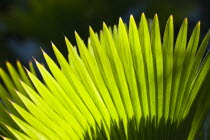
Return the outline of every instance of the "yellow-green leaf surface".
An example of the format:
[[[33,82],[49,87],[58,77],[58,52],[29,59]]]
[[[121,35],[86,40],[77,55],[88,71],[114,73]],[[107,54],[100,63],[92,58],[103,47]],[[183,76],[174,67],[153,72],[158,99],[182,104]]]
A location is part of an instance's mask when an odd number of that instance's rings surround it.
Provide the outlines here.
[[[6,63],[9,74],[7,74],[6,70],[0,69],[0,76],[3,83],[0,84],[0,97],[1,101],[0,108],[0,133],[3,139],[34,140],[34,139],[55,140],[83,139],[88,140],[135,140],[139,139],[144,140],[195,140],[197,135],[206,116],[210,109],[210,53],[207,49],[208,41],[210,37],[210,30],[200,44],[200,22],[197,23],[192,33],[187,32],[188,22],[185,18],[176,37],[174,37],[173,17],[169,16],[164,32],[161,34],[158,16],[155,15],[153,20],[147,20],[146,16],[142,13],[139,24],[136,24],[133,16],[130,16],[129,24],[125,23],[120,17],[118,25],[114,25],[113,28],[103,23],[103,30],[96,34],[90,26],[89,28],[90,36],[85,44],[86,40],[81,39],[79,35],[75,32],[76,45],[72,45],[66,36],[65,39],[68,51],[68,61],[62,54],[56,46],[52,43],[52,48],[55,54],[57,60],[56,62],[42,50],[47,65],[43,66],[35,59],[35,63],[42,78],[38,79],[35,69],[31,62],[29,64],[29,70],[23,68],[20,62],[17,60],[17,70],[8,62]]]

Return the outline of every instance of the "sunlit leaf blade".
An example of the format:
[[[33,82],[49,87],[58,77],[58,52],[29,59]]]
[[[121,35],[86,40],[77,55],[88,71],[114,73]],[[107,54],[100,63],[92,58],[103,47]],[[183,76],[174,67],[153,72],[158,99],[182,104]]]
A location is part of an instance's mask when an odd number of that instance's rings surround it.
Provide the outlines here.
[[[77,134],[81,134],[78,132],[82,132],[81,129],[77,129],[77,125],[73,124],[67,120],[65,120],[65,118],[57,114],[54,110],[50,108],[50,105],[49,105],[34,91],[29,87],[26,84],[22,83],[23,86],[28,93],[30,97],[37,106],[37,108],[42,108],[39,110],[43,113],[53,121],[64,128],[67,132],[67,130],[71,130],[72,132],[68,132],[68,133],[72,133],[73,131],[72,129],[74,129],[75,130]],[[75,133],[71,134],[72,135]]]
[[[33,72],[33,76],[34,74],[37,78],[37,75],[33,64],[30,60],[29,64],[29,68],[31,72],[32,74]]]
[[[53,130],[56,131],[61,138],[65,139],[76,138],[76,135],[72,128],[73,127],[69,127],[65,125],[61,125],[63,124],[55,121],[52,121],[51,118],[50,118],[44,113],[40,110],[28,99],[22,95],[18,92],[17,93],[28,109],[29,111],[30,109],[30,113],[34,115],[38,120],[44,124],[45,124],[49,127],[48,128]],[[58,127],[61,126],[63,127]],[[69,136],[68,134],[69,132]],[[65,132],[66,131],[68,132]]]
[[[1,68],[0,69],[0,74],[1,78],[3,81],[6,87],[6,88],[11,96],[12,96],[12,99],[16,101],[20,106],[24,106],[22,102],[19,98],[15,92],[14,88],[16,87],[6,72]]]
[[[163,69],[164,83],[163,87],[164,87],[163,95],[164,99],[164,110],[163,108],[164,114],[164,118],[167,120],[169,116],[170,101],[171,85],[172,81],[173,67],[173,56],[174,38],[174,33],[173,22],[173,18],[171,15],[168,20],[166,25],[164,34],[162,47],[163,49]]]
[[[85,118],[78,109],[76,105],[74,103],[72,99],[66,94],[69,94],[62,89],[62,88],[50,74],[45,70],[43,66],[41,66],[37,61],[37,65],[40,70],[43,77],[43,78],[50,89],[54,94],[55,96],[60,102],[73,116],[72,120],[74,120],[76,119],[77,124],[71,125],[74,126],[74,129],[78,127],[78,129],[77,128],[76,132],[80,132],[83,128],[84,132],[87,128],[87,120]],[[57,50],[55,50],[56,55],[58,55],[58,61],[61,63],[62,67],[64,63],[64,65],[63,69],[64,73],[67,71],[65,67],[67,63],[64,59],[56,48],[53,48]],[[67,70],[68,68],[72,69],[68,66]],[[79,126],[78,124],[79,122]],[[80,130],[78,130],[79,128]]]
[[[145,118],[146,117],[149,115],[149,108],[147,92],[146,82],[144,82],[146,77],[145,72],[143,57],[142,52],[140,45],[139,35],[138,34],[138,30],[135,22],[133,17],[131,16],[130,20],[129,31],[129,40],[131,49],[131,53],[133,58],[134,67],[137,81],[138,85],[139,94],[139,98],[141,106],[142,114]]]
[[[13,115],[10,116],[13,118],[13,119],[20,127],[27,135],[33,139],[38,139],[36,140],[40,139],[47,140],[47,138],[35,129],[18,118]],[[22,136],[24,136],[23,134]]]
[[[177,100],[177,108],[175,110],[175,120],[178,117],[180,112],[182,103],[185,99],[185,90],[187,90],[187,84],[190,78],[190,75],[193,68],[193,63],[194,59],[197,49],[199,40],[200,30],[200,22],[199,22],[194,29],[189,41],[188,45],[187,46],[185,57],[184,63],[183,65],[181,78],[180,82],[181,82],[179,87],[180,95]]]
[[[19,81],[21,78],[21,77],[13,66],[8,62],[7,61],[6,65],[10,74],[11,78],[12,79],[14,83],[16,88],[20,91],[26,96],[27,96],[27,94],[21,85]]]
[[[10,126],[14,128],[15,129],[19,129],[19,128],[8,114],[9,113],[5,110],[3,105],[1,103],[0,106],[0,119],[1,123],[0,125],[1,129],[0,129],[3,134],[0,135],[4,135],[11,138],[14,138],[13,134],[9,131],[5,125],[6,123],[8,127],[9,126]]]
[[[194,84],[193,87],[190,92],[190,96],[188,96],[187,101],[188,102],[186,107],[185,105],[185,107],[184,114],[182,115],[187,115],[190,109],[190,107],[193,103],[193,102],[195,99],[199,90],[202,85],[203,81],[204,83],[205,78],[210,71],[210,65],[207,64],[210,64],[210,56],[209,52],[206,56],[206,58],[204,58],[204,61],[201,68],[200,68],[198,73],[195,78],[196,79],[194,83],[192,84]]]
[[[60,117],[65,119],[65,121],[69,123],[66,127],[68,126],[69,128],[67,129],[72,129],[72,127],[73,127],[74,131],[79,132],[81,131],[81,128],[77,122],[76,121],[74,116],[73,118],[73,114],[78,115],[74,113],[74,108],[67,106],[63,107],[65,106],[61,103],[63,102],[59,102],[59,97],[56,98],[56,96],[52,95],[50,91],[42,85],[42,83],[36,79],[30,72],[29,74],[30,78],[31,78],[35,85],[35,86],[45,101],[49,106],[49,107],[53,109],[54,112],[58,113]],[[42,70],[42,74],[45,75],[44,70],[40,69],[41,72]],[[69,124],[72,125],[74,125],[73,126],[69,126]],[[37,66],[40,67],[40,64]],[[61,123],[63,123],[62,120]],[[33,93],[32,90],[31,92]],[[67,115],[68,117],[65,116]],[[81,116],[76,116],[79,117]],[[27,90],[29,90],[28,88]],[[70,111],[72,112],[69,112]]]
[[[82,66],[78,69],[77,70],[81,77],[83,84],[86,88],[88,93],[90,93],[90,95],[97,107],[101,114],[104,119],[105,123],[108,123],[106,124],[109,128],[110,115],[104,103],[104,100],[106,100],[106,97],[103,96],[103,92],[101,92],[101,95],[100,95],[98,90],[97,89],[98,86],[100,86],[100,84],[96,82],[98,82],[99,72],[98,70],[98,77],[96,74],[98,69],[96,63],[92,57],[90,55],[84,43],[78,35],[79,34],[76,34],[76,38],[77,42],[81,57],[84,63],[83,63],[85,67]],[[96,88],[96,86],[95,84],[98,84]],[[102,94],[103,97],[101,97]],[[108,98],[110,98],[109,95]]]
[[[15,110],[11,103],[10,103],[8,99],[12,98],[10,97],[12,96],[8,94],[6,90],[3,86],[3,85],[0,84],[0,97],[2,101],[3,102],[5,107],[6,107],[9,112],[15,112]]]
[[[33,88],[33,86],[27,74],[19,61],[17,61],[17,65],[18,71],[20,75],[20,79],[26,83],[32,88]],[[33,72],[33,66],[30,66],[30,67]],[[31,65],[30,62],[29,65]],[[19,88],[18,90],[20,91]]]
[[[178,35],[175,46],[174,51],[173,67],[172,84],[171,94],[170,101],[170,113],[169,115],[171,119],[174,119],[174,114],[177,103],[177,95],[179,91],[179,84],[181,84],[180,78],[181,80],[181,75],[183,67],[184,57],[185,59],[185,53],[187,38],[187,20],[186,18],[183,22],[179,32]]]
[[[188,140],[193,139],[195,139],[199,131],[200,126],[201,127],[203,119],[204,120],[206,116],[206,111],[207,113],[210,109],[210,96],[209,92],[210,76],[210,72],[208,72],[208,74],[205,79],[203,83],[204,83],[199,90],[197,97],[195,100],[194,104],[194,108],[193,109],[192,108],[190,113],[192,112],[196,114],[194,115],[192,124],[194,127],[194,129],[191,129],[190,132],[189,137],[188,135]],[[200,109],[201,108],[203,109]]]
[[[117,52],[115,44],[111,34],[107,27],[105,23],[103,25],[105,41],[107,42],[107,49],[108,57],[112,67],[112,71],[113,71],[116,83],[118,86],[119,91],[121,95],[121,96],[124,106],[127,116],[127,118],[132,118],[133,116],[133,109],[130,97],[128,90],[128,84],[127,86],[126,81],[125,74],[123,69],[122,62],[120,60],[119,56]]]
[[[186,110],[185,106],[191,107],[191,103],[188,103],[188,98],[193,97],[195,97],[195,95],[197,92],[193,92],[195,93],[194,95],[190,96],[191,94],[192,89],[195,81],[196,81],[198,73],[199,73],[201,65],[201,62],[203,58],[204,53],[206,49],[210,36],[210,30],[206,35],[201,44],[195,56],[195,59],[193,63],[194,70],[193,68],[191,72],[192,76],[190,77],[190,81],[187,86],[188,88],[189,89],[185,92],[187,93],[185,103],[184,101],[182,111],[185,111],[186,111],[185,108]],[[207,65],[208,66],[209,66],[208,62]],[[185,116],[187,115],[185,114],[184,114]],[[198,90],[197,88],[196,90]],[[192,99],[191,101],[193,101]],[[188,111],[189,111],[188,109],[187,112]],[[182,112],[180,112],[182,113],[184,112]],[[206,57],[207,59],[207,56]]]
[[[21,115],[30,125],[32,127],[40,131],[38,132],[41,133],[52,139],[52,138],[54,139],[58,139],[62,138],[57,134],[59,133],[52,130],[47,126],[41,122],[31,114],[16,104],[15,103],[13,104],[16,109]]]
[[[103,54],[103,49],[100,43],[98,38],[96,36],[92,29],[90,27],[90,32],[91,42],[96,59],[97,64],[99,68],[102,78],[107,80],[104,80],[104,84],[106,85],[107,89],[109,92],[112,100],[115,106],[117,113],[118,111],[119,118],[124,119],[125,119],[126,116],[121,97],[114,78],[113,73],[111,69],[110,63],[106,54],[104,52]]]
[[[139,27],[140,41],[141,46],[142,50],[143,58],[145,65],[145,70],[146,78],[145,82],[147,82],[147,88],[148,100],[150,115],[148,116],[152,118],[155,116],[156,112],[156,99],[155,93],[156,91],[154,73],[154,67],[153,56],[151,47],[151,43],[149,31],[147,22],[146,18],[144,14],[142,14]]]
[[[5,137],[0,135],[3,140],[12,140],[12,139]]]
[[[7,126],[8,129],[14,134],[17,139],[26,140],[33,140],[31,138],[20,132],[16,130],[11,127]]]
[[[99,113],[97,108],[91,98],[84,86],[74,74],[73,76],[73,72],[71,75],[73,79],[69,79],[67,80],[65,76],[64,75],[56,65],[50,57],[46,54],[44,54],[45,58],[48,63],[49,68],[51,69],[53,74],[58,82],[62,87],[68,94],[69,97],[74,101],[75,105],[77,105],[78,109],[83,112],[85,111],[87,113],[86,115],[90,116],[89,121],[90,121],[93,116],[92,116],[87,108],[87,107],[90,108],[90,107],[92,108],[91,112],[95,115],[100,118],[101,117],[100,113]],[[86,108],[86,105],[85,104],[89,104]],[[74,55],[75,52],[72,50]],[[68,80],[71,80],[71,84],[69,81]],[[76,59],[76,58],[73,57],[73,59]],[[98,123],[100,122],[98,119]],[[79,104],[80,107],[78,107]],[[81,108],[84,107],[84,109]],[[71,60],[73,61],[75,60]],[[83,102],[84,100],[84,104]]]
[[[119,25],[118,33],[119,35],[119,41],[120,39],[118,46],[120,49],[120,53],[122,57],[121,59],[123,67],[123,68],[125,72],[126,81],[128,86],[128,91],[130,94],[132,105],[133,107],[134,115],[136,118],[138,123],[140,119],[142,115],[142,114],[140,106],[138,91],[136,79],[133,63],[129,41],[127,33],[126,28],[122,20],[120,18]]]
[[[156,105],[155,103],[156,109],[157,121],[158,123],[163,115],[163,104],[164,106],[163,99],[163,52],[161,42],[160,30],[159,23],[157,15],[156,14],[153,20],[152,30],[151,37],[151,42],[152,52],[154,56],[155,74],[156,75],[155,78],[157,90],[156,93]]]

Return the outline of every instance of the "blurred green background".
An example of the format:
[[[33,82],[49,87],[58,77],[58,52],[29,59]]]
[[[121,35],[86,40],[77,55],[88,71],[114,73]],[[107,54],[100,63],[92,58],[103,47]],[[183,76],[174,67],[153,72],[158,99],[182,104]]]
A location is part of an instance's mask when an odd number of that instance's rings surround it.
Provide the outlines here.
[[[142,12],[144,12],[148,18],[152,19],[155,13],[159,15],[161,30],[163,31],[166,21],[171,14],[174,16],[175,32],[176,34],[184,18],[188,16],[189,22],[189,33],[191,33],[192,29],[199,20],[201,21],[201,36],[202,38],[209,29],[210,21],[209,15],[210,11],[210,0],[202,0],[198,1],[186,0],[178,0],[174,1],[170,0],[149,1],[143,0],[0,0],[0,67],[5,68],[5,61],[9,61],[13,64],[18,59],[26,66],[33,56],[39,61],[43,63],[44,62],[40,48],[41,47],[49,54],[53,57],[53,54],[51,48],[50,41],[53,41],[54,43],[65,56],[67,56],[67,52],[64,40],[64,35],[71,40],[71,42],[75,45],[74,34],[75,29],[86,42],[88,35],[88,30],[89,24],[95,31],[99,31],[102,27],[102,22],[105,21],[107,25],[111,26],[118,23],[119,16],[123,18],[124,22],[128,23],[130,14],[133,14],[138,22]],[[210,140],[210,117],[208,117],[205,122],[201,132],[198,138],[200,140]]]

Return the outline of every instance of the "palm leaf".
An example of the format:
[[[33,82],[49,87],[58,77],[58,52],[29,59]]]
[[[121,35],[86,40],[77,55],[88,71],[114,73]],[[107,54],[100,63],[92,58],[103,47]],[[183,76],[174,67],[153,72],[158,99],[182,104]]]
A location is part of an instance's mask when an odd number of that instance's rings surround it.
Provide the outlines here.
[[[157,15],[155,15],[150,31],[149,29],[146,17],[143,13],[138,28],[133,17],[130,17],[130,22],[128,28],[120,18],[118,25],[110,28],[104,23],[100,34],[95,33],[91,27],[87,46],[75,31],[77,47],[75,47],[65,38],[69,54],[69,63],[56,47],[52,44],[59,66],[43,51],[44,57],[51,72],[35,60],[37,66],[43,78],[43,82],[38,79],[31,64],[30,65],[30,70],[24,70],[19,62],[17,63],[18,73],[9,62],[7,65],[11,78],[4,70],[0,69],[0,75],[4,85],[0,85],[0,90],[2,102],[0,114],[2,124],[0,128],[4,139],[8,138],[19,139],[122,139],[174,140],[172,139],[192,140],[196,138],[202,123],[210,109],[210,59],[209,52],[205,53],[210,35],[209,31],[199,47],[200,22],[196,25],[188,43],[187,40],[187,19],[184,20],[174,45],[174,37],[173,18],[171,15],[167,22],[162,41],[159,24]]]

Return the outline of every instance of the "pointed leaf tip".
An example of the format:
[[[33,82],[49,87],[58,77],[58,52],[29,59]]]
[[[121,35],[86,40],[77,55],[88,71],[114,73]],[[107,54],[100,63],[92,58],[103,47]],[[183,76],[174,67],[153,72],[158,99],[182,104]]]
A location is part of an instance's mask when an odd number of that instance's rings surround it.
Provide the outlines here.
[[[82,40],[78,33],[75,31],[75,35],[76,41],[78,41]]]
[[[40,47],[41,50],[43,54],[46,54],[44,50]]]
[[[18,80],[21,84],[22,82],[22,80],[18,78]]]
[[[64,35],[63,33],[64,39],[66,37],[65,33]]]
[[[33,59],[36,64],[37,60],[32,56]]]
[[[7,100],[12,104],[14,104],[14,102],[10,99],[8,98]]]
[[[89,26],[89,32],[94,32],[91,26]]]
[[[1,138],[5,140],[8,139],[7,137],[0,135]]]
[[[119,19],[119,24],[124,24],[122,18]]]
[[[75,36],[79,36],[76,30],[75,32],[74,30]]]
[[[43,55],[47,55],[47,53],[46,52],[42,50]]]
[[[187,17],[186,19],[185,17],[184,22],[187,23],[188,21]]]
[[[23,67],[28,74],[29,72],[29,70],[25,67],[23,65]]]
[[[119,17],[119,21],[122,21],[122,19],[123,18]]]
[[[57,48],[53,43],[52,46],[53,50],[57,49]]]
[[[156,14],[155,13],[154,19],[157,20],[158,19],[158,15]]]
[[[12,64],[7,60],[6,61],[6,65],[9,66]]]
[[[6,108],[3,109],[8,115],[11,114]],[[2,122],[1,121],[1,123],[2,123]],[[3,124],[4,124],[4,123],[3,122]]]
[[[105,22],[103,22],[103,27],[106,28],[107,28],[107,26]]]
[[[134,20],[134,18],[132,14],[130,17],[130,20]]]
[[[17,64],[20,64],[20,62],[18,58],[16,61]]]
[[[169,18],[167,21],[168,22],[166,23],[173,22],[173,16],[171,14]]]
[[[53,42],[51,41],[50,40],[52,47],[55,46]]]
[[[67,40],[69,39],[64,35],[64,39]]]
[[[14,87],[13,89],[17,94],[18,92]]]
[[[143,19],[146,19],[145,15],[146,14],[142,13],[141,17],[141,21]]]

